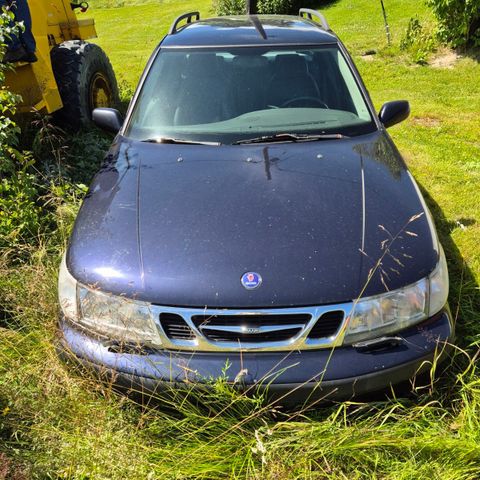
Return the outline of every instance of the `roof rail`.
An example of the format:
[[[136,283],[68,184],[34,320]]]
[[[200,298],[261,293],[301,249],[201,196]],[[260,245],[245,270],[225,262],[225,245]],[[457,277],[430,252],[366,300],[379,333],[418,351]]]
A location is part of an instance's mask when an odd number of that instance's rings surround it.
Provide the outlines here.
[[[324,30],[328,31],[332,31],[324,15],[318,11],[312,9],[302,8],[299,12],[299,16],[301,17],[305,17],[305,15],[308,19],[313,20],[313,17],[317,17],[320,21]]]
[[[181,15],[175,19],[175,20],[171,26],[169,31],[168,34],[171,35],[175,34],[179,31],[178,26],[178,25],[182,20],[186,20],[187,25],[188,24],[192,23],[192,21],[196,21],[200,20],[200,13],[197,11],[193,12],[191,12]]]

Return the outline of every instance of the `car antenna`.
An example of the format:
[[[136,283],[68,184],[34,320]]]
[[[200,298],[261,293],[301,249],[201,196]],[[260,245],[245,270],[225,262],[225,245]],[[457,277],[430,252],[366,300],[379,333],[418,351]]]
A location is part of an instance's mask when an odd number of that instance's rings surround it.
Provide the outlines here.
[[[257,0],[246,0],[246,9],[247,15],[254,15],[258,13],[257,10]]]
[[[262,38],[262,39],[267,40],[267,35],[265,30],[257,15],[249,15],[249,18]]]

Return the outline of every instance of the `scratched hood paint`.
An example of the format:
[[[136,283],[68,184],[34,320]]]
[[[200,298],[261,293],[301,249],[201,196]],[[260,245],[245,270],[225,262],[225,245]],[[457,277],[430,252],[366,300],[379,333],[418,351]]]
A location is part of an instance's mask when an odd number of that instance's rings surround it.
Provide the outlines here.
[[[435,243],[422,202],[399,154],[384,131],[365,136],[335,141],[237,146],[156,145],[117,139],[93,183],[77,218],[67,257],[70,272],[82,283],[95,285],[103,290],[164,305],[250,308],[337,303],[398,288],[417,281],[432,271],[437,261]],[[256,272],[263,278],[262,286],[254,290],[246,290],[240,282],[244,272]]]

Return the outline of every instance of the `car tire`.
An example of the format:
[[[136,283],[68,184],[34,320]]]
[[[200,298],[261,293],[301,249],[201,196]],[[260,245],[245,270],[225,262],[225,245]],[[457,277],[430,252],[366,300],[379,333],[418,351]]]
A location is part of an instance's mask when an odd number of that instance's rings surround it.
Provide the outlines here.
[[[51,52],[52,67],[64,107],[60,110],[54,113],[54,120],[63,128],[78,130],[83,127],[88,127],[92,125],[91,119],[93,109],[99,107],[117,107],[119,103],[119,98],[117,82],[112,66],[105,52],[97,45],[81,41],[76,40],[65,42],[53,48]]]

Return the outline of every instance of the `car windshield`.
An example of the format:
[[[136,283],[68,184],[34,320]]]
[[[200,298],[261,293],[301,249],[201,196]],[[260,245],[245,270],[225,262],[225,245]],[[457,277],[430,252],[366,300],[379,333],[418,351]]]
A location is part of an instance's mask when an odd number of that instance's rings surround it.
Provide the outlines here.
[[[352,72],[339,48],[333,45],[321,47],[271,48],[255,47],[204,49],[166,49],[160,50],[142,87],[126,131],[126,136],[139,140],[155,141],[163,138],[229,144],[260,136],[284,134],[338,134],[353,136],[371,132],[376,128],[364,98]]]

